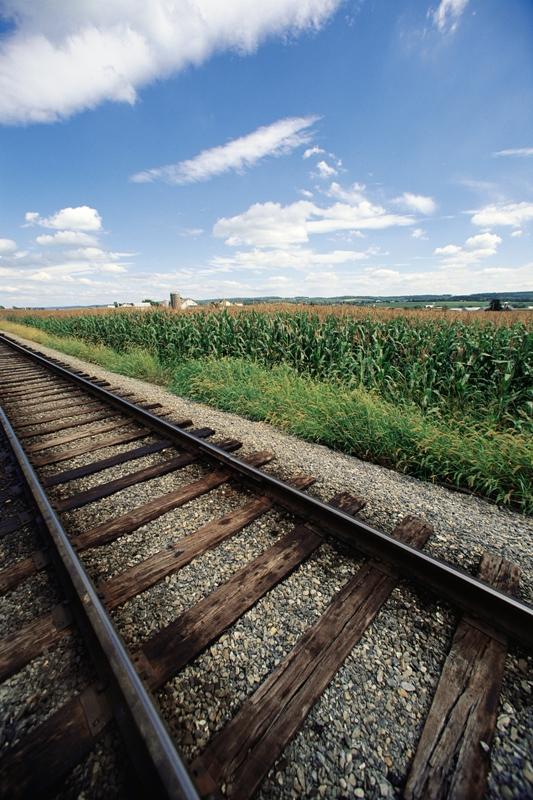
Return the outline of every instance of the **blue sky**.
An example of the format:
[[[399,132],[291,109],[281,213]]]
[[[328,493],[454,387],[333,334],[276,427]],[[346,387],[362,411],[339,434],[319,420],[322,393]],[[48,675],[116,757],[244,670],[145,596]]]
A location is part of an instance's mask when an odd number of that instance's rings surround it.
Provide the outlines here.
[[[85,304],[167,297],[172,289],[194,298],[230,296],[453,293],[533,289],[533,3],[529,0],[407,0],[398,3],[387,0],[278,0],[264,5],[238,0],[152,0],[0,1],[0,305]]]

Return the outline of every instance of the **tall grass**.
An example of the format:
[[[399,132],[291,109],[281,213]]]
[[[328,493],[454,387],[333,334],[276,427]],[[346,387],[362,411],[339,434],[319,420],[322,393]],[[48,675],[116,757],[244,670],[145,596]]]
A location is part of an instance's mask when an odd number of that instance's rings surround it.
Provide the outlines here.
[[[467,489],[503,504],[513,504],[527,513],[533,511],[533,488],[532,484],[533,442],[529,436],[502,432],[482,435],[474,428],[459,431],[454,426],[430,419],[413,407],[399,414],[394,406],[373,393],[362,389],[343,388],[298,374],[290,367],[283,365],[268,369],[247,360],[224,359],[188,361],[174,371],[171,389],[177,393],[256,420],[263,420],[308,440],[322,443],[359,457],[424,479]]]
[[[287,364],[302,375],[340,383],[350,388],[360,387],[377,391],[385,399],[396,404],[414,403],[426,414],[460,420],[467,416],[494,426],[523,430],[530,424],[533,405],[532,327],[526,320],[498,326],[484,316],[466,321],[421,315],[363,316],[326,314],[321,316],[308,311],[297,311],[177,314],[144,311],[131,313],[17,315],[16,321],[62,336],[72,336],[122,352],[141,347],[156,355],[163,366],[170,367],[190,359],[231,357],[252,360],[264,366]]]
[[[101,344],[92,344],[73,337],[63,337],[43,331],[29,328],[23,325],[0,319],[0,330],[11,333],[88,362],[97,364],[113,372],[130,377],[135,377],[156,384],[165,385],[170,381],[171,373],[162,366],[155,355],[142,348],[137,348],[121,353]]]

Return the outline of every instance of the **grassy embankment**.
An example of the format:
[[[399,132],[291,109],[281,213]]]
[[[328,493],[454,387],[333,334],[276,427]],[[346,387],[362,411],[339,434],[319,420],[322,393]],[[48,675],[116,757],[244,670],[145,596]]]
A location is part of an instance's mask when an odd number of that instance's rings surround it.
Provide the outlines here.
[[[533,493],[531,468],[533,448],[528,432],[527,408],[515,382],[506,388],[498,378],[499,394],[489,397],[485,389],[485,415],[479,413],[480,389],[462,395],[460,386],[446,403],[422,405],[429,395],[427,381],[424,390],[411,379],[411,396],[399,403],[393,387],[388,398],[374,387],[347,384],[332,377],[321,380],[286,363],[269,366],[248,358],[231,356],[192,358],[190,350],[199,345],[189,340],[187,358],[169,357],[168,344],[162,355],[152,346],[149,351],[135,346],[119,351],[103,344],[55,334],[1,320],[0,327],[63,352],[100,365],[112,371],[164,385],[174,392],[253,419],[263,420],[305,439],[318,442],[418,477],[470,490],[501,503],[515,506],[527,513],[533,512]],[[434,387],[434,397],[442,396],[442,391]]]

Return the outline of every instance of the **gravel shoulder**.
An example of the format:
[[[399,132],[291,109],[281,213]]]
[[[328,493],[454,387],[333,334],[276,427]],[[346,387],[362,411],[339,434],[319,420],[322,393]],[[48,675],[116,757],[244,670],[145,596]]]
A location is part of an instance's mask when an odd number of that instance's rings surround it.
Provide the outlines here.
[[[310,714],[304,726],[269,775],[261,791],[261,799],[297,797],[398,797],[446,655],[456,619],[450,609],[401,584],[358,646],[354,650]],[[482,552],[495,552],[522,566],[521,597],[531,602],[533,595],[531,560],[532,520],[479,499],[437,487],[286,434],[264,423],[256,423],[174,395],[157,386],[111,373],[99,367],[14,336],[20,342],[111,382],[112,386],[134,393],[145,402],[159,402],[176,418],[192,417],[196,426],[211,426],[219,437],[236,437],[243,441],[242,455],[257,450],[272,450],[277,458],[265,469],[285,478],[302,472],[318,477],[310,492],[326,500],[339,491],[348,491],[366,498],[367,505],[360,516],[389,533],[407,513],[431,522],[435,531],[426,550],[475,574]],[[159,693],[159,700],[185,758],[193,758],[281,658],[292,648],[304,629],[321,614],[337,590],[357,568],[359,562],[325,545],[284,583],[277,587]],[[286,530],[282,520],[272,536],[272,520],[265,519],[194,562],[162,585],[144,593],[115,613],[116,621],[127,641],[139,635],[139,619],[143,637],[217,586],[249,558],[254,557]],[[533,745],[531,710],[531,660],[513,649],[508,657],[487,797],[521,798],[533,795],[533,769],[527,755]],[[105,549],[105,566],[88,552],[84,562],[99,578],[113,576],[127,553],[130,565],[174,539],[177,526],[188,532],[210,515],[212,501],[224,512],[236,502],[229,487],[215,496],[174,512]],[[69,517],[73,528],[95,522],[129,499],[127,494],[110,502],[105,500]],[[189,467],[181,474],[141,488],[147,498],[161,487],[175,485],[196,475],[197,467]]]

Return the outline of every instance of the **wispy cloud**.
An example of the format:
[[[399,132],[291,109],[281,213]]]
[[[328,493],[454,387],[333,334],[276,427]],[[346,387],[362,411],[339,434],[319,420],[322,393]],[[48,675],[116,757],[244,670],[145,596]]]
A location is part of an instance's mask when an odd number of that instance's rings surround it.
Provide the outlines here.
[[[418,195],[409,192],[405,192],[399,197],[395,198],[393,202],[399,205],[401,205],[412,211],[418,212],[427,215],[434,213],[437,207],[434,199],[428,196]]]
[[[204,233],[204,229],[199,227],[185,227],[180,229],[178,233],[182,237],[196,239]]]
[[[317,172],[315,173],[317,177],[325,179],[338,175],[338,171],[324,160],[320,160],[316,165]]]
[[[317,252],[310,248],[297,247],[271,250],[265,250],[257,248],[247,251],[238,251],[229,256],[215,256],[210,263],[216,268],[225,270],[229,267],[236,269],[272,270],[277,269],[309,270],[316,266],[348,264],[367,259],[372,253],[368,251],[344,250],[338,250],[323,252]]]
[[[277,157],[291,153],[296,148],[309,142],[312,136],[311,127],[320,118],[315,115],[300,117],[289,117],[259,128],[251,133],[215,147],[203,151],[193,158],[173,164],[142,171],[132,176],[131,181],[139,183],[162,181],[170,184],[181,185],[205,181],[215,176],[231,171],[241,172],[253,166],[266,157]]]
[[[354,183],[346,189],[336,182],[332,182],[328,190],[324,191],[326,195],[349,203],[358,203],[364,200],[364,195],[365,185],[360,183]]]
[[[16,250],[17,246],[15,241],[11,239],[4,238],[0,238],[0,255],[4,253],[11,253]]]
[[[440,33],[453,33],[457,28],[459,20],[463,13],[467,5],[469,0],[441,0],[437,8],[430,10],[429,14]]]
[[[317,146],[313,146],[313,147],[306,149],[303,154],[303,159],[307,159],[311,157],[311,156],[325,154],[325,150]]]
[[[516,148],[506,149],[492,153],[493,157],[533,157],[533,147],[528,147],[524,148]]]
[[[84,232],[68,230],[62,230],[52,234],[41,234],[36,237],[36,243],[42,246],[58,246],[71,245],[88,246],[95,245],[96,241],[95,237]]]
[[[533,203],[525,202],[518,203],[500,204],[489,205],[476,211],[471,218],[472,223],[480,227],[503,226],[510,226],[519,228],[524,224],[533,220]]]

